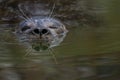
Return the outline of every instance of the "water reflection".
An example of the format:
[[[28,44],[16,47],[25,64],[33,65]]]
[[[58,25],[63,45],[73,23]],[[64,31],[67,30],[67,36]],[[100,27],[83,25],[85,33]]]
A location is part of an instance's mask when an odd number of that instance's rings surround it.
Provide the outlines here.
[[[118,80],[120,77],[119,78],[120,70],[120,53],[119,55],[120,50],[119,33],[120,35],[119,28],[119,20],[118,20],[113,17],[117,17],[120,15],[116,15],[118,7],[117,6],[113,7],[112,4],[111,0],[103,0],[105,1],[94,0],[88,1],[90,0],[73,0],[75,1],[70,0],[66,0],[62,1],[63,0],[57,0],[59,1],[56,6],[57,6],[55,10],[54,16],[61,19],[68,26],[69,32],[68,36],[67,37],[60,46],[54,47],[51,55],[51,51],[47,51],[37,52],[20,44],[16,38],[13,32],[14,31],[14,27],[12,26],[16,26],[19,21],[18,17],[15,15],[8,14],[11,13],[15,9],[16,5],[20,3],[24,3],[24,1],[8,0],[10,1],[3,0],[2,3],[7,4],[5,5],[0,5],[0,33],[1,31],[0,38],[0,80]],[[44,0],[39,2],[46,4],[50,1],[47,0]],[[115,6],[116,3],[119,7],[117,0],[113,0]],[[33,13],[32,10],[31,13]],[[13,21],[8,21],[11,20]]]
[[[52,55],[46,54],[37,54],[37,52],[35,56],[35,54],[31,55],[21,58],[20,57],[21,61],[16,58],[15,61],[5,63],[5,60],[4,63],[0,63],[1,67],[0,76],[1,76],[1,80],[33,80],[33,79],[37,80],[41,79],[44,80],[48,79],[57,80],[55,79],[59,80],[63,79],[64,80],[77,80],[81,79],[94,80],[94,79],[111,80],[114,78],[116,79],[119,78],[119,72],[120,68],[119,61],[119,54],[102,55],[86,56],[74,56],[58,57],[57,55],[57,61],[58,63],[56,64],[51,56]]]

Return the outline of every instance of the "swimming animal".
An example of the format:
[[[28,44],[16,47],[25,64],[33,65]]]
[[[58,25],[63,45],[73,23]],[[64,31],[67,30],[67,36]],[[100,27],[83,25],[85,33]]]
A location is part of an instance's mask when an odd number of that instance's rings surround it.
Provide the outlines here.
[[[32,48],[35,48],[33,49],[40,51],[38,50],[43,50],[57,46],[62,42],[66,35],[68,31],[63,23],[59,20],[53,18],[47,17],[34,16],[34,17],[29,18],[24,20],[21,22],[20,23],[17,28],[15,32],[20,42],[22,42],[30,46],[32,46]]]

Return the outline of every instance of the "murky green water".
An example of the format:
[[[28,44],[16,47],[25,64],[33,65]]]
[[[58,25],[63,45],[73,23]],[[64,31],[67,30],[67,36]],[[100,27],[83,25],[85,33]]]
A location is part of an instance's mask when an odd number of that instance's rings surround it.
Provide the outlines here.
[[[61,1],[63,0],[58,0],[56,3],[56,7],[54,12],[54,16],[59,19],[61,19],[66,26],[69,31],[66,37],[62,43],[58,46],[49,51],[50,50],[47,51],[37,52],[22,45],[17,39],[13,32],[14,32],[15,26],[17,26],[20,20],[18,16],[16,7],[18,4],[25,3],[24,1],[20,0],[19,1],[15,0],[8,0],[10,1],[5,0],[1,0],[0,4],[0,33],[1,31],[0,38],[0,80],[119,80],[120,68],[120,37],[119,39],[120,31],[120,15],[119,7],[120,1],[118,0],[67,0]],[[51,9],[52,6],[54,1],[50,0],[40,1],[37,0],[36,3],[42,3],[43,5],[47,4],[51,4],[50,5],[47,9]],[[32,4],[34,1],[25,0]],[[31,10],[30,10],[31,14],[35,12]],[[31,6],[27,3],[26,4],[27,6]]]

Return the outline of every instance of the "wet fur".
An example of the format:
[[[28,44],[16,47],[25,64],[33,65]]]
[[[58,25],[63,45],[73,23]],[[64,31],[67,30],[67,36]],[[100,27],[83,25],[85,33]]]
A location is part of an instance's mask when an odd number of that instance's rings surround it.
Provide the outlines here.
[[[67,32],[68,32],[63,23],[58,20],[54,18],[52,18],[52,14],[53,14],[55,8],[55,4],[54,4],[51,11],[49,15],[45,17],[46,16],[40,16],[28,17],[21,8],[21,5],[17,6],[19,7],[19,11],[20,11],[22,15],[21,16],[24,20],[20,23],[16,30],[16,35],[18,36],[19,40],[19,41],[29,44],[29,46],[35,44],[43,44],[47,46],[49,47],[47,48],[53,48],[51,47],[57,46],[62,42],[65,37]],[[47,34],[41,34],[43,35],[37,34],[34,32],[35,29],[40,30],[45,29],[49,31]],[[26,29],[24,28],[27,27]],[[24,29],[26,30],[23,30]]]

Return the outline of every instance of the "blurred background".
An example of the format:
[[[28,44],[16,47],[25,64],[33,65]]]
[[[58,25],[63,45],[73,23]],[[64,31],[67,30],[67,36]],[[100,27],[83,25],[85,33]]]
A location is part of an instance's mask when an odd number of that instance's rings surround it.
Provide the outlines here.
[[[120,35],[120,1],[118,0],[31,0],[0,0],[0,80],[119,80],[120,76],[119,77],[120,71]],[[26,14],[34,16],[37,15],[41,16],[44,15],[49,15],[52,9],[54,4],[56,5],[52,16],[61,20],[66,26],[66,27],[69,31],[64,41],[58,46],[49,50],[47,50],[39,52],[35,51],[32,49],[25,46],[17,40],[17,39],[13,32],[18,25],[21,20],[23,20],[18,16],[20,16],[20,12],[18,12],[18,5],[21,5],[20,4],[24,5],[21,8],[25,13]]]

